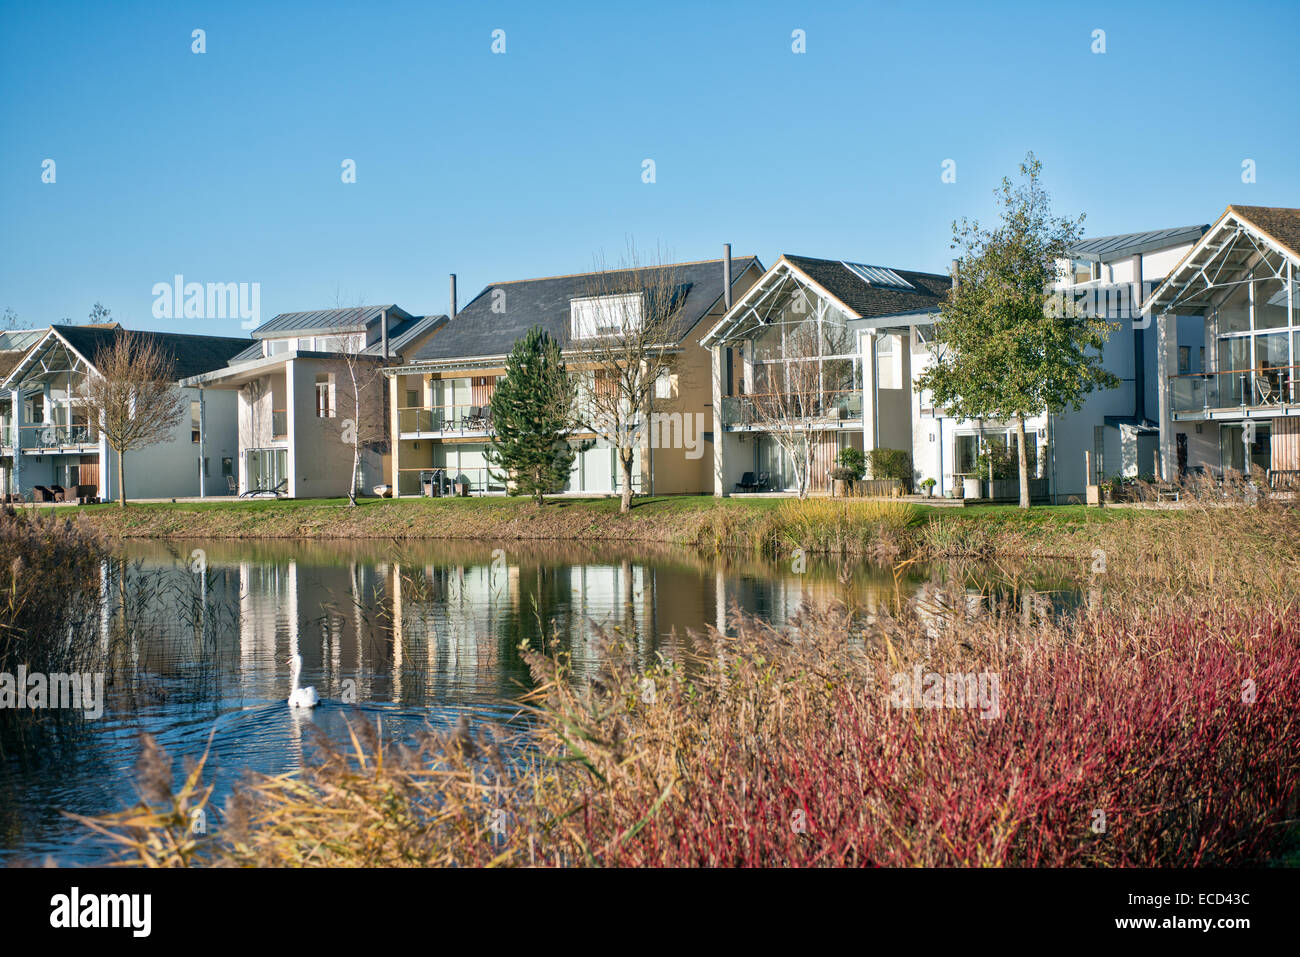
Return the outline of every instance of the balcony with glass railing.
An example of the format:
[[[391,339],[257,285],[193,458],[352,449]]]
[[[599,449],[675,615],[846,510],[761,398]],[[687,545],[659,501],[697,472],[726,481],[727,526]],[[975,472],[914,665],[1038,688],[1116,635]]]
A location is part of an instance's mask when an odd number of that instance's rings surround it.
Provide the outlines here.
[[[796,407],[796,403],[787,401],[787,397],[775,394],[756,394],[739,396],[727,396],[722,399],[722,421],[725,428],[761,428],[770,422],[776,409],[787,410]],[[807,420],[828,427],[834,427],[842,422],[861,421],[863,414],[863,395],[860,389],[826,393],[815,397],[805,404],[812,410]],[[789,425],[789,415],[783,411],[779,416],[783,425]]]
[[[1237,369],[1219,372],[1183,374],[1169,376],[1170,406],[1174,414],[1208,414],[1226,410],[1265,410],[1300,403],[1300,366],[1266,366],[1252,369]]]
[[[491,430],[491,407],[487,405],[451,405],[431,407],[407,407],[398,409],[398,430],[402,436],[426,436],[446,434],[470,434],[485,435]]]
[[[27,449],[47,449],[90,446],[97,445],[99,441],[99,430],[88,424],[70,424],[36,423],[22,426],[22,448]]]

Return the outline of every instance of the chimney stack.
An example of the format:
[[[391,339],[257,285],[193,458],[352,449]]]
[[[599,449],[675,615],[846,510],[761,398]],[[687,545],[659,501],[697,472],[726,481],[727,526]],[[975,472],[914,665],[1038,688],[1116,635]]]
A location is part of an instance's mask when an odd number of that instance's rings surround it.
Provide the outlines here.
[[[455,319],[457,312],[457,297],[456,274],[450,274],[450,306],[449,319]]]
[[[381,327],[381,353],[383,360],[387,361],[389,357],[388,328],[388,313],[386,308],[381,311],[380,323]]]
[[[732,268],[731,243],[724,243],[723,271],[724,295],[724,307],[729,310],[732,305]]]
[[[959,259],[952,259],[950,265],[951,283],[953,291],[957,289],[959,284]]]

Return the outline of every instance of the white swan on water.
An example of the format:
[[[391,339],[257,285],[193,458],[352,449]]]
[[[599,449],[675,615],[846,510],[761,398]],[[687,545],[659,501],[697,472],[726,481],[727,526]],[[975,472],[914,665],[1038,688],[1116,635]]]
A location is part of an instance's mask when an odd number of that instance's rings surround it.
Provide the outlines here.
[[[320,700],[314,687],[310,686],[303,688],[299,688],[299,678],[302,667],[302,660],[300,655],[294,654],[289,660],[291,675],[291,692],[287,702],[291,708],[311,708],[317,706]]]

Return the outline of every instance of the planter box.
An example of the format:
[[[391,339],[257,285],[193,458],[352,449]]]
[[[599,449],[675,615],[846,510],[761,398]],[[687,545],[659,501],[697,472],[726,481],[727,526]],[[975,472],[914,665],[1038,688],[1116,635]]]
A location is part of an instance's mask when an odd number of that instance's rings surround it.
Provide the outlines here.
[[[895,497],[906,493],[908,489],[908,483],[900,479],[865,479],[857,483],[861,495],[881,497]]]
[[[1018,501],[1020,494],[1019,479],[1004,479],[1002,480],[984,481],[980,483],[985,497],[995,501]],[[1036,500],[1041,501],[1047,498],[1049,493],[1049,484],[1047,479],[1030,479],[1028,483],[1029,495],[1031,502]]]

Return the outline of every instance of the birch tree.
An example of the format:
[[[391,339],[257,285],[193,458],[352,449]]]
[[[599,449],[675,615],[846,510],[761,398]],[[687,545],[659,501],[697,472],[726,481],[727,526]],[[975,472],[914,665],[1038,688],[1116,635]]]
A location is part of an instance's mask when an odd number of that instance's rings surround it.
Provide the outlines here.
[[[86,410],[90,422],[97,423],[109,447],[117,453],[119,506],[126,506],[125,463],[126,453],[167,441],[188,412],[188,405],[176,383],[173,357],[166,353],[154,338],[122,329],[110,345],[100,349],[92,360],[94,368],[87,371],[81,385],[78,402]]]
[[[844,326],[816,317],[810,318],[784,330],[779,362],[762,364],[756,371],[755,393],[744,400],[752,403],[755,424],[762,426],[782,450],[793,468],[798,496],[805,499],[810,489],[814,449],[827,424],[839,417],[839,404],[853,380],[852,360],[843,357],[848,350],[848,333]]]
[[[633,493],[633,475],[638,449],[643,447],[648,425],[655,408],[657,382],[677,370],[676,351],[684,331],[680,326],[686,289],[676,267],[660,253],[646,261],[631,247],[624,261],[616,268],[606,268],[598,261],[598,270],[588,277],[585,296],[573,309],[578,328],[570,328],[568,342],[572,366],[582,371],[585,384],[580,404],[584,424],[615,447],[621,478],[621,512],[629,512]]]

